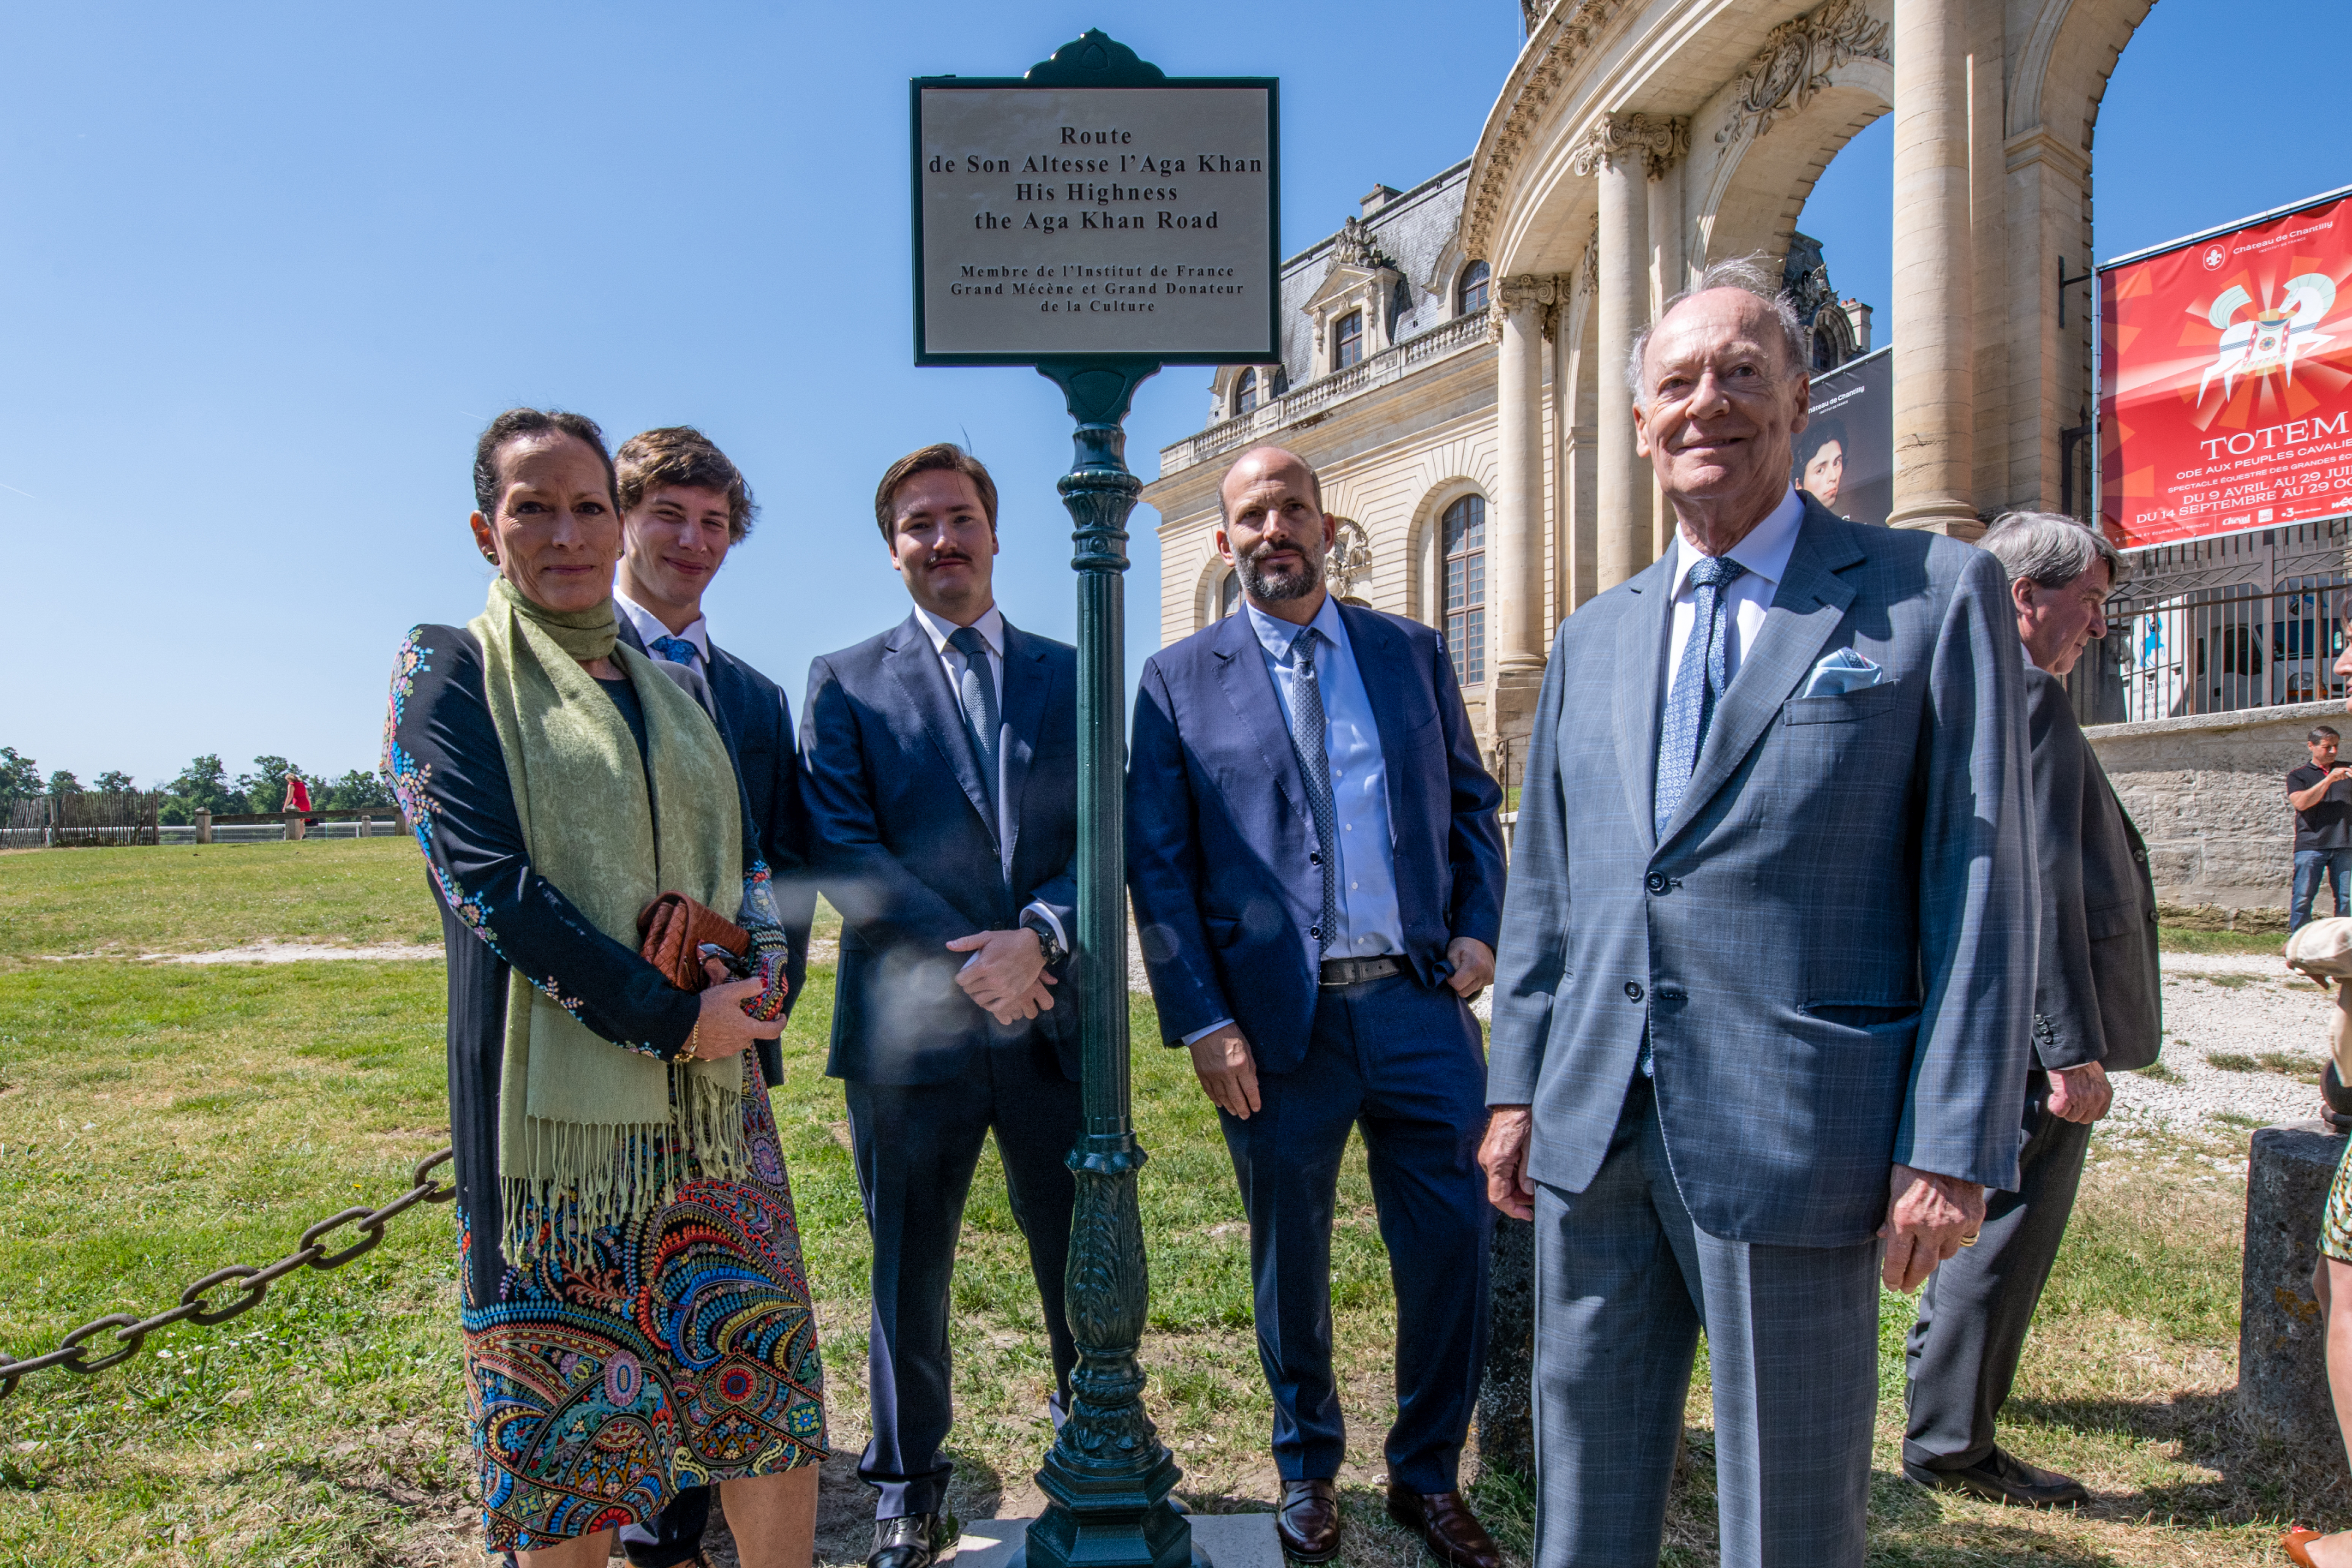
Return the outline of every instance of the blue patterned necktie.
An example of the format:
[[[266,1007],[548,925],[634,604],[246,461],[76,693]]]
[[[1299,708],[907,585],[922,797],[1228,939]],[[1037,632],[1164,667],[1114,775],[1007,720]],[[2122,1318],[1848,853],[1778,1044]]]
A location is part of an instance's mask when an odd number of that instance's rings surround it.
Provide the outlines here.
[[[997,700],[983,637],[973,626],[958,627],[948,642],[962,658],[963,668],[958,682],[961,705],[978,756],[986,795],[993,813],[998,793],[998,757],[1000,729]]]
[[[1319,923],[1309,934],[1318,942],[1318,954],[1328,951],[1338,931],[1336,808],[1329,773],[1326,737],[1326,718],[1315,658],[1316,630],[1311,626],[1298,632],[1290,645],[1295,669],[1290,735],[1305,780],[1318,841],[1321,877],[1321,907]]]
[[[698,669],[698,650],[691,640],[677,636],[662,636],[655,638],[647,645],[650,652],[657,658],[682,665],[690,669]]]
[[[1654,832],[1661,840],[1694,774],[1716,703],[1727,683],[1726,590],[1748,570],[1738,563],[1723,556],[1700,557],[1688,574],[1694,592],[1694,619],[1667,701],[1661,728],[1654,799]]]

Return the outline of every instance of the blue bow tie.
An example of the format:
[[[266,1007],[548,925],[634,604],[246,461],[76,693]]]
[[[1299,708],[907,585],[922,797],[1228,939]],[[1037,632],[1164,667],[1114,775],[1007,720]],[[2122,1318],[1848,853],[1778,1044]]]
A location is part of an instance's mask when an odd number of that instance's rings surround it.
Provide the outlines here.
[[[647,647],[656,658],[682,665],[689,668],[697,668],[699,656],[695,644],[688,638],[673,636],[663,636],[652,639]]]

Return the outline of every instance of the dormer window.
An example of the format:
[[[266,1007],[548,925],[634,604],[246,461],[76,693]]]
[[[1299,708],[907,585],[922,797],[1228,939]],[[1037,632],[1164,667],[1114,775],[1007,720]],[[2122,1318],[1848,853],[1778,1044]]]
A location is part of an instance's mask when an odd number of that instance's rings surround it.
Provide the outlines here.
[[[1235,382],[1234,406],[1236,415],[1246,415],[1255,411],[1260,401],[1258,374],[1255,368],[1244,368]]]
[[[1364,320],[1361,310],[1354,310],[1342,317],[1335,325],[1333,369],[1341,370],[1360,363],[1363,357],[1363,340]]]
[[[1466,317],[1484,312],[1488,309],[1491,271],[1488,264],[1482,260],[1474,260],[1462,271],[1456,292],[1456,317]]]

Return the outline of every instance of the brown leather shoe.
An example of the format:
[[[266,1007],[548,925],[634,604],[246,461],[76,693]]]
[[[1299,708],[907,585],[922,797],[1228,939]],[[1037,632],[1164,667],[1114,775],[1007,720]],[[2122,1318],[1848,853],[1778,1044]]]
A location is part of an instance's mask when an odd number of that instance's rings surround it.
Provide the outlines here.
[[[1339,1553],[1340,1540],[1340,1520],[1334,1482],[1329,1479],[1286,1480],[1276,1520],[1277,1532],[1286,1559],[1295,1564],[1318,1565],[1330,1563]]]
[[[1502,1552],[1472,1512],[1458,1490],[1420,1495],[1392,1482],[1388,1489],[1387,1507],[1391,1518],[1402,1528],[1416,1534],[1434,1559],[1454,1568],[1503,1568]]]

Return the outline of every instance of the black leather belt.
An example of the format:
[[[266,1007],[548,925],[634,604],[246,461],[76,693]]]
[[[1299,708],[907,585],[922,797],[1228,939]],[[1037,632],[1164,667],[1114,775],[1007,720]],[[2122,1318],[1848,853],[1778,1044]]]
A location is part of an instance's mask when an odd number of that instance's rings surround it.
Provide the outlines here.
[[[1405,973],[1405,964],[1393,955],[1374,958],[1323,960],[1320,966],[1320,985],[1325,988],[1341,987],[1390,977]]]

